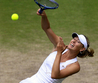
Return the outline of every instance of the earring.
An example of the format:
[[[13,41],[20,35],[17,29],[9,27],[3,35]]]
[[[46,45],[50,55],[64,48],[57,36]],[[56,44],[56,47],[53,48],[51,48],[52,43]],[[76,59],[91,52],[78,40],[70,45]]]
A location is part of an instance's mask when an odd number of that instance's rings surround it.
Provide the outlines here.
[[[84,52],[80,51],[80,55],[81,54]]]

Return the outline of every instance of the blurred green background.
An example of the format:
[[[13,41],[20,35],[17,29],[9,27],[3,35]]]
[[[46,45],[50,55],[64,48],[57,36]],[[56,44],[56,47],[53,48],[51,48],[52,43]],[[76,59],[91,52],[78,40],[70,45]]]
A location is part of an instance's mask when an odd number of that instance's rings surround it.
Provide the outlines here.
[[[39,7],[35,4],[33,0],[0,0],[0,43],[1,47],[17,47],[17,43],[21,46],[23,45],[25,48],[24,43],[34,43],[38,42],[39,44],[39,40],[38,40],[39,38],[41,43],[42,39],[46,40],[44,41],[49,41],[44,37],[46,37],[45,33],[42,30],[40,24],[40,17],[36,15],[36,12]],[[62,37],[66,37],[69,39],[71,38],[71,34],[74,32],[76,32],[79,34],[84,34],[89,37],[90,41],[92,42],[91,44],[96,42],[98,37],[98,14],[98,4],[97,6],[98,1],[97,0],[91,1],[93,0],[61,0],[63,1],[56,0],[59,4],[59,8],[55,10],[46,10],[47,15],[51,24],[51,27],[56,34],[62,36]],[[19,16],[19,20],[15,21],[13,21],[11,20],[11,16],[13,13],[17,13]],[[97,48],[96,45],[93,44],[92,47]]]
[[[49,52],[52,48],[52,44],[51,44],[43,30],[41,28],[41,17],[36,14],[37,10],[39,7],[35,4],[34,0],[0,0],[0,39],[1,59],[0,59],[2,64],[3,63],[2,61],[6,61],[7,59],[5,58],[10,57],[11,57],[9,53],[9,56],[5,55],[7,57],[1,57],[4,56],[4,53],[2,55],[2,49],[3,51],[4,52],[7,50],[7,52],[14,50],[13,53],[14,55],[14,51],[20,52],[23,55],[32,51],[33,51],[33,53],[38,50],[43,52],[49,50]],[[98,4],[98,0],[60,0],[56,0],[59,4],[59,8],[54,10],[46,10],[47,15],[50,22],[51,27],[55,33],[63,38],[65,42],[65,44],[69,44],[70,41],[72,37],[71,38],[71,34],[74,32],[77,32],[78,34],[82,34],[86,35],[89,39],[91,43],[91,49],[92,47],[95,51],[95,55],[97,55],[98,53],[98,45],[97,47],[98,41]],[[19,15],[19,19],[17,21],[13,21],[11,20],[11,16],[13,13],[17,13]],[[1,79],[2,81],[0,82],[5,83],[13,83],[12,81],[10,82],[8,81],[4,82],[4,81],[2,77]],[[1,69],[4,68],[3,65],[2,65]],[[20,66],[17,65],[17,68],[18,66],[21,70]],[[20,56],[18,55],[17,57],[19,58]],[[85,82],[80,82],[83,83],[87,83]],[[21,75],[17,75],[15,76],[19,76]],[[10,62],[10,58],[9,61],[7,62]],[[40,51],[39,54],[41,54]],[[19,80],[18,77],[17,79]],[[4,50],[5,48],[6,50]],[[18,64],[17,62],[16,64]],[[21,63],[21,60],[20,61]]]

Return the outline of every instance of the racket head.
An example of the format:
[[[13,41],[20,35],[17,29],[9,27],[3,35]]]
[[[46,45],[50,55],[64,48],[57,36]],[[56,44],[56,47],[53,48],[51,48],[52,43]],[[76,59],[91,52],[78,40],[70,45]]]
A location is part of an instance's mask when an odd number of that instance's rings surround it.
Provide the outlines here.
[[[40,14],[44,11],[42,10],[49,9],[55,9],[59,7],[59,5],[56,1],[52,0],[34,0],[37,5],[41,8],[39,12]]]

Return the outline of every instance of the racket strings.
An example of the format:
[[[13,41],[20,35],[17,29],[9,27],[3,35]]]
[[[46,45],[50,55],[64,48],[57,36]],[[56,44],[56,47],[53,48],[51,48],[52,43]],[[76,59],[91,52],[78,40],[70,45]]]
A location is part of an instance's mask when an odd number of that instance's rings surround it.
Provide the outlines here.
[[[53,7],[57,7],[57,5],[55,1],[53,0],[36,0],[36,1],[44,6]]]

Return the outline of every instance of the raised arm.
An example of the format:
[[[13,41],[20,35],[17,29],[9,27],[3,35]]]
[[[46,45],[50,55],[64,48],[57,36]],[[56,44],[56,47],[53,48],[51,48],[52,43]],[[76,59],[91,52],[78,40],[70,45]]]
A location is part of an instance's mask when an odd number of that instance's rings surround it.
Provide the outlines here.
[[[38,15],[42,16],[41,21],[41,25],[43,30],[44,30],[48,37],[51,42],[52,42],[55,48],[59,40],[59,37],[54,33],[50,27],[50,24],[46,14],[44,10],[42,14],[39,14],[39,9],[37,12]]]

